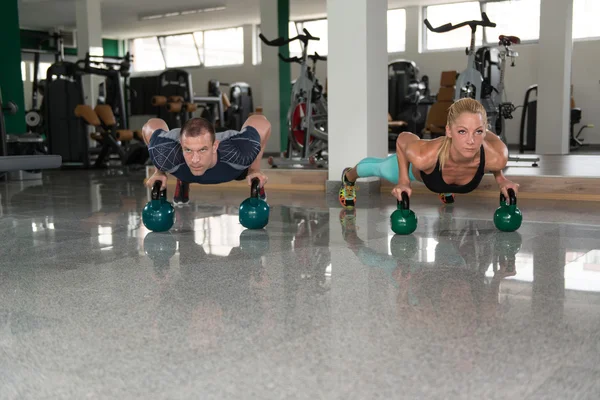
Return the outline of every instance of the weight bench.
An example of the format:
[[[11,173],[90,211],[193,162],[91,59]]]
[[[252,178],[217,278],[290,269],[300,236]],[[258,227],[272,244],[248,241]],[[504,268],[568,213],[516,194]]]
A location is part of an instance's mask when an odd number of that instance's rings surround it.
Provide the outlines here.
[[[29,171],[33,170],[52,169],[60,168],[62,163],[62,157],[59,155],[16,155],[12,156],[0,156],[0,172],[7,172],[24,170]]]

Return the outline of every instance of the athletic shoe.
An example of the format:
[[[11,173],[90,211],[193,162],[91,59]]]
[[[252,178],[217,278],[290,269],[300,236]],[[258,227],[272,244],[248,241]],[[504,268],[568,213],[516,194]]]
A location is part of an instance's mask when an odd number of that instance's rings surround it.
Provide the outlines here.
[[[346,172],[352,168],[344,168],[342,175],[342,184],[339,190],[339,199],[341,206],[349,210],[354,208],[356,200],[356,191],[355,184],[347,180],[345,176]]]
[[[441,200],[444,204],[453,204],[455,200],[455,198],[454,194],[450,193],[440,193],[439,196]]]
[[[181,205],[189,203],[189,183],[182,182],[178,178],[177,182],[174,196],[173,201],[175,205]]]

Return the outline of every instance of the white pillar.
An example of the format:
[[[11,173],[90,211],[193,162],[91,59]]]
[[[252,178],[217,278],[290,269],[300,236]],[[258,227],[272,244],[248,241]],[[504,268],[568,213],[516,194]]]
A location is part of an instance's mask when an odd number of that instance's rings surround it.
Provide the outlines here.
[[[542,0],[541,4],[538,70],[538,92],[536,138],[536,154],[569,154],[570,89],[571,81],[573,0]]]
[[[422,7],[418,6],[405,7],[406,19],[406,38],[405,53],[408,55],[415,55],[420,54],[422,39],[423,26],[424,26],[422,14]]]
[[[249,24],[245,24],[243,27],[244,56],[244,65],[249,67],[252,66],[253,53],[254,43],[254,36],[253,36],[255,32],[254,25]]]
[[[271,47],[266,45],[259,39],[261,47],[261,64],[260,68],[261,78],[261,100],[260,104],[263,108],[263,113],[271,123],[272,131],[266,150],[268,152],[280,152],[280,134],[281,130],[280,123],[280,97],[279,66],[278,47]],[[260,15],[261,19],[260,28],[262,34],[268,39],[272,40],[278,37],[278,0],[260,0]]]
[[[329,181],[339,181],[342,169],[354,165],[364,157],[383,157],[387,155],[387,120],[388,100],[387,77],[387,0],[327,0],[328,30],[328,60],[327,65],[328,87]]]
[[[87,52],[94,55],[103,55],[102,30],[100,0],[76,0],[76,7],[77,42],[78,54],[78,59],[84,59]],[[95,108],[98,95],[98,85],[102,82],[104,78],[96,76],[85,75],[83,80],[85,103]]]

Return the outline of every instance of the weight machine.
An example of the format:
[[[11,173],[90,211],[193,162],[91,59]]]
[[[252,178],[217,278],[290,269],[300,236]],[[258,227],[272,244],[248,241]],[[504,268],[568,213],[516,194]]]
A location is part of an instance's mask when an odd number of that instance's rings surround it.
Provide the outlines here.
[[[7,138],[5,119],[5,113],[8,115],[15,115],[18,109],[16,104],[11,101],[3,103],[1,89],[0,90],[0,172],[5,172],[27,170],[27,171],[57,168],[61,167],[61,157],[57,155],[8,155]]]

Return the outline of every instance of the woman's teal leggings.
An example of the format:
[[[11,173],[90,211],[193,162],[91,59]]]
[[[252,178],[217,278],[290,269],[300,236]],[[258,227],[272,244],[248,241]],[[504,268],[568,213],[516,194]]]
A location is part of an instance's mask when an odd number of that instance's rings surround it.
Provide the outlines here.
[[[396,154],[392,154],[386,158],[381,158],[369,157],[362,160],[357,164],[357,172],[359,177],[377,177],[385,179],[394,184],[398,184],[399,174],[398,163]],[[412,170],[412,164],[409,164],[409,178],[411,182],[415,180]]]

